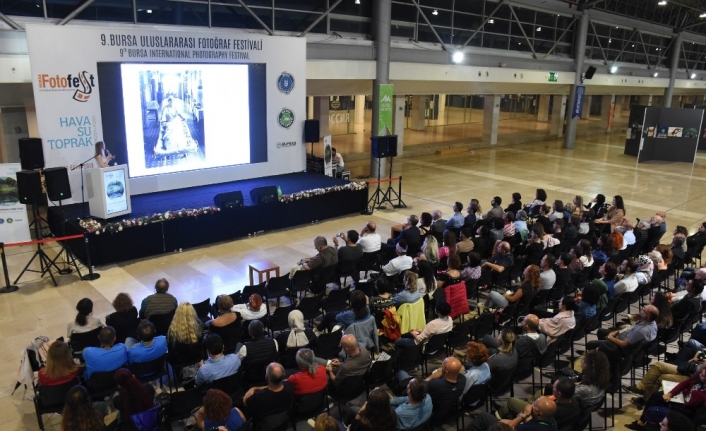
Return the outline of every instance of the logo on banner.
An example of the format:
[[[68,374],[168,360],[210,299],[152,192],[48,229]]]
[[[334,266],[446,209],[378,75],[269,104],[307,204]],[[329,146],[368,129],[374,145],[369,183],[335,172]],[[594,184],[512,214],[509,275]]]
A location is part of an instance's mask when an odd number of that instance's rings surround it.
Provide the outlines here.
[[[0,224],[3,224],[4,223],[4,219],[2,218],[0,218]]]
[[[280,92],[285,94],[289,94],[293,90],[295,82],[293,77],[290,73],[286,72],[282,72],[280,76],[278,77],[277,82],[277,87]]]
[[[294,122],[294,115],[293,111],[287,108],[283,108],[278,116],[278,124],[282,127],[286,129],[290,128]]]
[[[585,93],[586,89],[585,86],[576,86],[576,93],[574,101],[574,105],[572,108],[572,118],[581,117],[583,112],[583,108]]]
[[[11,218],[7,218],[6,220],[8,224],[14,223],[12,222],[15,221]]]
[[[86,71],[82,71],[76,75],[70,74],[63,76],[59,75],[41,74],[38,75],[38,81],[39,91],[60,91],[73,92],[73,100],[80,102],[84,102],[88,101],[95,85],[95,79],[93,75]]]
[[[276,144],[277,148],[282,148],[293,147],[297,145],[297,142],[295,141],[290,141],[288,142],[277,142]]]

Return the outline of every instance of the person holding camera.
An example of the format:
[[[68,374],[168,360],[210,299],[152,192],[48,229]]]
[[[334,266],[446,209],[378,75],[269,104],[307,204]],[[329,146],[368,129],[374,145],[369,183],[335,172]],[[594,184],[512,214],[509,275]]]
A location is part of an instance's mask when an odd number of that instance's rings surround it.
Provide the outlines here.
[[[350,231],[338,233],[332,240],[337,251],[338,261],[338,275],[352,274],[353,279],[356,281],[360,278],[356,271],[357,265],[364,253],[363,248],[359,243],[358,245],[359,235],[355,230],[348,230]],[[345,241],[345,245],[339,248],[339,238]]]

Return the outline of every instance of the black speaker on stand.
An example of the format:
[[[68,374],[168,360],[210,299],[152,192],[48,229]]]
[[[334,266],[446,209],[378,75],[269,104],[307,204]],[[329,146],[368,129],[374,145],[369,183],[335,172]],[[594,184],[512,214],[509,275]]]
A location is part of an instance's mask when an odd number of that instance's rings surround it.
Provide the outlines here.
[[[597,70],[596,67],[592,66],[589,66],[586,71],[582,80],[583,83],[583,79],[588,79],[588,80],[592,79],[592,78]]]
[[[18,141],[22,170],[42,169],[45,165],[42,144],[42,140],[39,138],[20,138]]]
[[[250,191],[251,199],[254,205],[264,204],[276,202],[278,201],[278,193],[277,186],[271,185],[273,186],[264,186],[255,188]]]
[[[243,195],[241,191],[233,191],[231,192],[221,193],[214,196],[214,204],[218,207],[222,209],[233,209],[243,207]]]
[[[68,171],[66,167],[45,168],[44,173],[48,200],[53,201],[58,201],[63,222],[61,226],[60,236],[65,236],[65,226],[66,222],[63,210],[62,200],[72,198],[68,173]],[[73,271],[70,266],[73,265],[81,278],[81,274],[76,261],[75,257],[64,244],[60,242],[61,250],[52,261],[53,265],[64,255],[63,261],[62,261],[64,268],[59,270],[59,274],[64,275],[71,274]]]
[[[371,149],[372,155],[377,161],[377,170],[378,174],[376,190],[368,202],[368,210],[365,212],[371,215],[375,208],[381,209],[385,208],[384,203],[386,202],[395,208],[406,208],[406,204],[401,199],[401,180],[400,183],[400,188],[399,192],[395,191],[391,184],[392,178],[392,174],[393,162],[398,153],[397,148],[399,138],[395,135],[386,136],[371,137]],[[388,171],[388,186],[387,190],[383,191],[380,185],[381,177],[380,173],[381,167],[380,159],[389,157],[390,161],[390,165]],[[397,204],[392,203],[393,197],[397,199]]]
[[[313,157],[313,148],[315,142],[319,142],[320,138],[320,124],[319,120],[309,119],[305,120],[304,127],[304,141],[311,143],[311,154]]]

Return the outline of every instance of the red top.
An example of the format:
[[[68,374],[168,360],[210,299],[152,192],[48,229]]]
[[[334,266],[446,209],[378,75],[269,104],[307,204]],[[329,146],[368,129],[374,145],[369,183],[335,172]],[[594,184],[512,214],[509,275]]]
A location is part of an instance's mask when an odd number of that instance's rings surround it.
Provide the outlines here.
[[[310,374],[308,370],[302,371],[291,376],[286,380],[294,386],[295,395],[298,396],[315,393],[324,389],[328,383],[328,378],[326,370],[323,365],[318,365],[315,375]]]
[[[56,379],[51,379],[46,376],[46,368],[41,368],[38,373],[38,380],[40,385],[45,386],[54,386],[64,384],[69,382],[75,378],[79,372],[78,368],[72,373],[66,376]]]
[[[701,383],[700,378],[701,370],[698,371],[687,379],[681,382],[670,391],[671,395],[684,394],[685,400],[688,399],[685,404],[687,407],[694,408],[706,406],[706,390],[704,390],[705,385]]]

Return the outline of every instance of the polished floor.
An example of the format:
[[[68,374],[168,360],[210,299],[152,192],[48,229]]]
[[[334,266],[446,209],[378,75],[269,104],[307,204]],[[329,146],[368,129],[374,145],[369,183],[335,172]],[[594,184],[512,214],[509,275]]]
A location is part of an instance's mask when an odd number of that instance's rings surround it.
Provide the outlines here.
[[[366,220],[376,220],[380,233],[385,237],[393,225],[404,221],[408,215],[439,209],[448,215],[455,200],[466,203],[472,198],[478,198],[485,209],[496,194],[508,200],[513,192],[520,192],[527,203],[532,199],[536,188],[545,188],[551,200],[570,201],[577,193],[587,199],[600,192],[608,196],[619,194],[624,196],[628,217],[648,218],[660,209],[667,212],[668,234],[678,225],[684,225],[692,234],[706,218],[706,154],[698,154],[695,165],[675,163],[653,163],[637,165],[635,158],[623,155],[624,131],[619,130],[611,134],[594,133],[578,139],[575,150],[564,150],[560,140],[476,150],[472,152],[440,156],[405,157],[394,162],[394,174],[404,176],[403,200],[409,208],[377,210],[372,216],[355,215],[283,231],[266,232],[262,235],[137,261],[96,268],[101,277],[93,282],[80,281],[75,274],[59,277],[59,287],[54,287],[48,277],[41,278],[33,272],[23,276],[17,292],[0,296],[0,421],[0,430],[38,430],[30,392],[20,389],[12,395],[22,349],[38,334],[53,337],[66,336],[66,324],[74,318],[76,301],[86,296],[94,301],[94,315],[102,319],[112,311],[111,302],[118,292],[128,292],[137,304],[151,292],[155,280],[165,276],[171,283],[170,291],[181,301],[197,302],[222,293],[232,293],[248,283],[247,263],[266,258],[287,269],[301,258],[314,255],[313,238],[319,234],[330,238],[342,230],[362,228]],[[32,256],[32,248],[8,248],[7,255],[10,276],[13,281]],[[636,409],[624,394],[624,408],[617,418],[616,428],[636,418]],[[348,164],[354,175],[369,173],[368,161],[355,161]],[[57,430],[58,418],[47,415],[48,430]],[[662,241],[670,241],[667,234]]]

